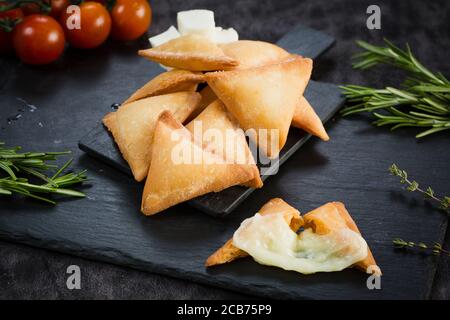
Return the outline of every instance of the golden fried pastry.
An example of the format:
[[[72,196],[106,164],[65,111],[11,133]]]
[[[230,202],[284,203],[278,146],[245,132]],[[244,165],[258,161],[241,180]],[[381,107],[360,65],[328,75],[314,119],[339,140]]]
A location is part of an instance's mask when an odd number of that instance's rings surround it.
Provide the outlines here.
[[[238,123],[228,111],[220,100],[215,100],[197,117],[189,123],[186,127],[193,135],[195,139],[203,144],[216,154],[223,158],[229,163],[236,163],[249,166],[254,172],[254,178],[243,185],[253,188],[258,188],[262,187],[263,183],[260,177],[259,169],[256,165],[255,161],[246,141],[244,133],[239,127]]]
[[[241,40],[231,43],[220,45],[225,54],[239,62],[239,65],[234,69],[248,69],[261,66],[285,59],[290,55],[287,51],[280,47],[270,43],[261,41]],[[321,121],[308,101],[303,96],[295,110],[292,126],[302,129],[326,141],[330,140],[325,130]]]
[[[345,228],[347,228],[361,235],[361,234],[356,224],[347,210],[344,204],[340,202],[330,202],[310,212],[303,216],[305,223],[304,228],[311,228],[317,234],[322,235],[327,234],[334,230]],[[357,262],[354,266],[367,273],[368,268],[372,266],[374,272],[381,275],[381,270],[377,265],[369,247],[367,247],[367,256],[362,260]]]
[[[283,216],[286,221],[290,226],[290,227],[295,233],[303,224],[303,220],[298,210],[294,208],[288,204],[283,200],[279,198],[274,198],[265,204],[259,211],[259,215],[274,214],[278,214]],[[246,252],[234,246],[230,238],[225,244],[209,257],[205,263],[207,267],[225,263],[230,262],[238,258],[249,256]]]
[[[112,134],[124,158],[128,163],[136,180],[141,182],[146,176],[150,165],[153,136],[157,120],[160,114],[164,111],[170,111],[178,121],[184,121],[191,113],[195,109],[201,98],[199,94],[195,92],[181,92],[147,98],[132,102],[119,108],[117,112],[112,112],[104,117],[103,122]]]
[[[122,105],[144,98],[154,96],[185,91],[196,91],[198,83],[205,82],[203,74],[184,70],[174,70],[162,73],[151,80],[129,97]]]
[[[302,129],[311,134],[318,137],[324,141],[328,141],[329,137],[324,127],[322,122],[308,101],[303,97],[301,97],[299,102],[296,107],[292,121],[292,126]]]
[[[218,98],[209,86],[206,86],[199,92],[202,98],[196,109],[187,120],[189,122],[193,120],[195,118],[208,106],[214,101]]]
[[[291,54],[288,58],[275,63],[249,69],[210,73],[206,74],[207,83],[218,97],[225,104],[227,108],[237,119],[244,130],[254,129],[254,140],[262,151],[270,158],[277,157],[286,140],[296,106],[305,89],[310,77],[312,69],[312,60]]]
[[[258,213],[254,216],[245,220],[234,234],[233,239],[229,240],[226,244],[207,259],[206,266],[210,266],[229,262],[237,258],[249,255],[256,261],[261,264],[280,267],[286,270],[296,271],[305,274],[320,272],[326,272],[339,271],[352,266],[356,266],[364,271],[381,275],[381,270],[377,265],[367,244],[361,235],[356,225],[342,203],[331,202],[305,215],[302,220],[296,219],[299,223],[292,229],[292,220],[288,220],[285,216],[280,216],[281,210],[272,210],[268,213]],[[305,228],[299,234],[295,233],[299,227]]]
[[[190,132],[168,112],[163,112],[158,119],[153,141],[152,158],[142,198],[141,211],[146,215],[152,215],[177,204],[211,192],[218,192],[226,188],[249,181],[255,176],[253,170],[248,166],[238,164],[228,163],[222,158],[195,142]]]
[[[238,62],[230,57],[226,56],[220,48],[206,37],[194,34],[190,34],[169,41],[157,47],[139,51],[138,54],[144,57],[167,66],[180,69],[195,71],[203,71],[226,70],[237,66]]]
[[[220,47],[226,55],[234,59],[240,63],[234,69],[247,69],[261,66],[288,58],[290,54],[282,48],[270,43],[261,41],[243,40],[237,41],[221,45]]]

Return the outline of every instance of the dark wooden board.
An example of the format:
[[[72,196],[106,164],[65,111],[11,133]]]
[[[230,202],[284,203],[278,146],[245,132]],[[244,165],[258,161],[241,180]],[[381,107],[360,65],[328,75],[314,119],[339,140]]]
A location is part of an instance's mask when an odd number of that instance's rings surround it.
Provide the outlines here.
[[[131,176],[131,171],[128,165],[121,155],[114,141],[112,136],[99,120],[98,125],[79,141],[79,147],[90,155],[100,159]],[[327,50],[335,40],[322,32],[298,25],[279,40],[277,44],[290,52],[313,58],[315,58]],[[204,212],[213,216],[222,217],[230,213],[255,190],[239,186],[235,186],[218,193],[210,193],[192,200],[188,202]],[[338,87],[330,84],[323,84],[311,81],[306,90],[305,97],[313,106],[324,123],[329,120],[344,103]],[[275,171],[312,136],[300,130],[293,128],[290,132],[286,144],[280,154],[279,159],[272,164],[273,168],[266,168],[267,171]],[[146,73],[150,79],[163,71],[158,64],[152,63]],[[263,175],[262,178],[264,182],[271,175]]]
[[[282,166],[279,173],[271,178],[263,189],[257,190],[230,215],[222,219],[213,218],[188,205],[181,204],[153,217],[145,217],[139,211],[142,186],[112,167],[87,155],[77,148],[78,141],[109,109],[110,104],[125,99],[132,90],[148,80],[148,62],[135,56],[138,44],[120,45],[111,43],[94,51],[69,50],[58,64],[42,67],[25,66],[12,59],[0,60],[0,71],[13,71],[0,74],[0,139],[11,145],[21,145],[27,150],[73,150],[74,170],[87,169],[90,181],[83,189],[88,197],[78,200],[66,199],[54,206],[19,198],[0,197],[0,238],[29,245],[194,281],[270,298],[407,299],[428,298],[438,257],[397,252],[390,242],[396,237],[430,243],[442,241],[447,225],[447,217],[424,203],[420,197],[402,190],[396,178],[388,175],[387,168],[394,161],[425,185],[431,185],[441,194],[448,192],[450,152],[442,146],[448,145],[448,135],[440,135],[418,142],[412,137],[416,130],[404,129],[394,132],[370,126],[368,118],[333,119],[326,124],[331,140],[327,143],[312,138]],[[328,201],[339,200],[345,203],[363,233],[384,273],[381,291],[366,290],[366,276],[359,271],[351,270],[336,273],[305,276],[295,273],[258,265],[249,258],[209,270],[203,267],[204,260],[231,236],[242,220],[252,215],[272,197],[281,197],[304,213]],[[32,113],[18,98],[24,99],[39,108]],[[21,119],[8,124],[6,118],[22,112]]]

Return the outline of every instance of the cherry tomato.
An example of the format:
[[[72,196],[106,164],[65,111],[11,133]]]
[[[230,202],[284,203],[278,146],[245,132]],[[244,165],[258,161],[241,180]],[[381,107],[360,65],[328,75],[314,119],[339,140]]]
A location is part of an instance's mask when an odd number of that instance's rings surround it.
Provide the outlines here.
[[[111,30],[111,18],[108,11],[100,3],[90,1],[81,3],[79,13],[71,13],[63,12],[60,18],[61,25],[62,25],[69,43],[74,47],[84,49],[94,48],[100,46],[108,37]],[[74,20],[80,21],[80,28],[74,28],[68,29],[71,27],[71,21],[76,21]]]
[[[112,23],[112,36],[114,39],[127,41],[136,39],[146,32],[151,23],[151,19],[152,13],[151,8],[147,0],[116,0],[116,1],[111,11]]]
[[[55,17],[53,18],[58,19],[68,6],[72,4],[71,3],[70,0],[51,0],[51,9],[50,16]]]
[[[21,60],[26,63],[39,65],[42,64],[46,64],[54,61],[60,57],[64,49],[65,44],[64,33],[60,25],[54,18],[48,16],[37,14],[26,16],[20,24],[16,26],[13,32],[13,45],[16,53]]]
[[[13,51],[12,38],[12,32],[7,32],[1,29],[0,30],[0,54],[5,53],[7,53]],[[15,20],[21,19],[25,16],[20,8],[16,8],[16,9],[9,10],[5,12],[0,12],[0,20],[6,19]],[[2,6],[7,5],[0,2],[0,6]]]

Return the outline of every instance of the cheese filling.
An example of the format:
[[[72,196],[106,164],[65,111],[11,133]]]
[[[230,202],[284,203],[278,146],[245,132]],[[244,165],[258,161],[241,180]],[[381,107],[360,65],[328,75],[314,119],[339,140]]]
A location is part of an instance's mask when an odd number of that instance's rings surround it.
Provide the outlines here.
[[[332,231],[324,235],[315,234],[310,227],[299,234],[292,231],[281,214],[271,214],[262,216],[258,212],[256,215],[243,221],[238,230],[234,233],[233,244],[250,255],[260,264],[279,267],[286,270],[296,271],[303,274],[309,274],[319,272],[330,272],[342,270],[366,258],[368,251],[367,243],[358,233],[346,228]]]

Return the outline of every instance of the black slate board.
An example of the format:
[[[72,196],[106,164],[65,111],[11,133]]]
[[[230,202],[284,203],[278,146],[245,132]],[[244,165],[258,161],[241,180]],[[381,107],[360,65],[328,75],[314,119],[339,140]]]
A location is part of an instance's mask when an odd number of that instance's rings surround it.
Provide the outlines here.
[[[271,298],[416,299],[429,297],[438,258],[430,255],[401,253],[392,248],[391,240],[396,237],[429,243],[442,242],[447,224],[447,216],[425,204],[421,197],[402,190],[397,179],[387,174],[387,168],[393,161],[412,174],[416,180],[432,186],[443,195],[448,191],[450,153],[443,146],[448,145],[448,135],[440,135],[418,142],[413,138],[414,130],[404,129],[394,132],[370,126],[365,118],[337,118],[326,125],[331,138],[327,144],[312,138],[286,162],[264,188],[255,192],[230,215],[223,219],[215,219],[190,206],[181,204],[153,217],[145,217],[138,211],[142,186],[109,166],[88,156],[76,147],[86,128],[92,128],[116,99],[125,99],[131,90],[149,78],[141,71],[148,67],[148,62],[136,57],[137,44],[123,45],[110,43],[95,51],[68,50],[57,64],[38,68],[21,64],[13,59],[0,60],[0,139],[11,145],[22,145],[25,150],[73,150],[73,169],[78,170],[87,169],[90,181],[83,189],[88,197],[78,200],[64,200],[54,207],[27,199],[0,197],[0,238],[83,257],[116,264]],[[248,258],[209,270],[203,267],[204,260],[229,238],[242,220],[252,215],[272,197],[281,197],[304,213],[328,201],[339,200],[345,203],[365,237],[383,271],[382,290],[367,290],[365,275],[356,270],[307,276],[259,265]],[[39,108],[32,114],[18,98],[24,99]],[[6,119],[18,113],[23,108],[22,118],[8,125]],[[65,274],[67,264],[59,267],[61,273]],[[57,288],[67,290],[62,282]]]
[[[128,165],[121,155],[111,135],[105,127],[100,123],[79,141],[79,148],[89,154],[100,159],[131,176],[131,171]],[[334,39],[323,33],[303,26],[299,24],[278,41],[278,45],[293,53],[299,54],[308,57],[315,58],[328,49],[333,44]],[[208,214],[218,217],[223,217],[230,213],[256,189],[235,186],[218,193],[210,193],[189,201],[190,204]],[[305,92],[305,96],[314,108],[323,122],[328,121],[343,104],[344,100],[337,86],[311,81]],[[287,140],[278,160],[272,164],[272,168],[266,168],[267,171],[275,171],[312,136],[300,130],[293,128],[290,132]],[[150,79],[163,71],[157,63],[151,63],[146,73]],[[271,175],[263,175],[261,180],[265,181]]]

